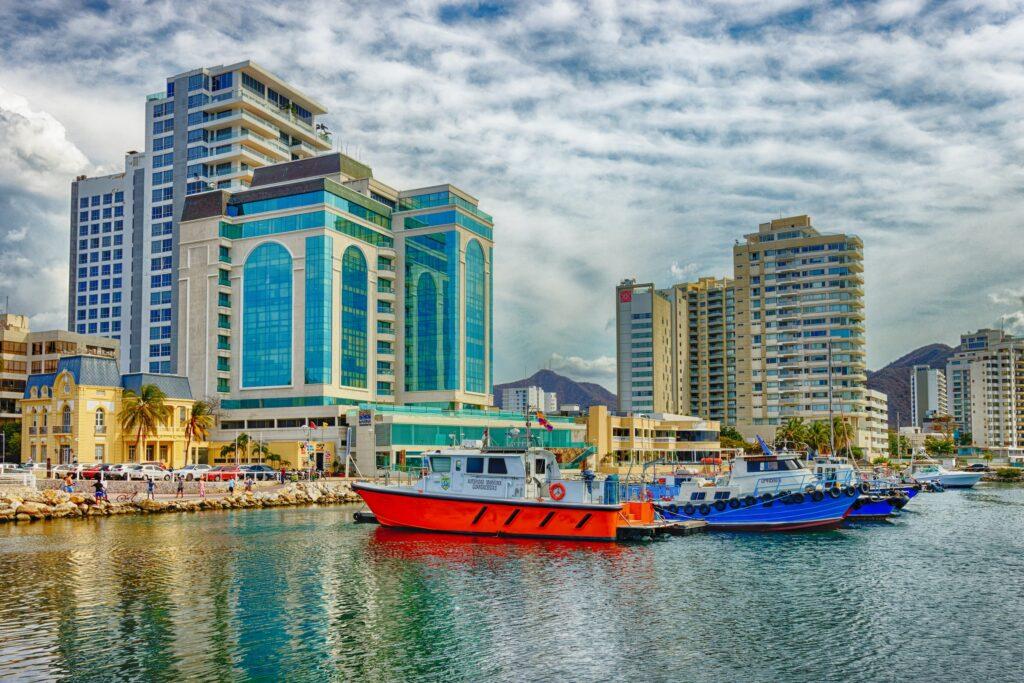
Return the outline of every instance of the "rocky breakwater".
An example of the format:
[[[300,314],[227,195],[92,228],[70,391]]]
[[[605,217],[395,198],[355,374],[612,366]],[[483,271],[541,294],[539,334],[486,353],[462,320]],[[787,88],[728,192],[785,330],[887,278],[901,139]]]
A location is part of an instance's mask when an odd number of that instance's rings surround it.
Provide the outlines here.
[[[0,491],[0,522],[24,522],[71,517],[81,518],[125,514],[148,514],[309,505],[345,504],[359,502],[359,496],[351,491],[350,483],[300,482],[287,484],[273,491],[240,492],[217,497],[159,500],[140,499],[128,502],[98,500],[91,495],[53,490],[37,491],[26,489]]]

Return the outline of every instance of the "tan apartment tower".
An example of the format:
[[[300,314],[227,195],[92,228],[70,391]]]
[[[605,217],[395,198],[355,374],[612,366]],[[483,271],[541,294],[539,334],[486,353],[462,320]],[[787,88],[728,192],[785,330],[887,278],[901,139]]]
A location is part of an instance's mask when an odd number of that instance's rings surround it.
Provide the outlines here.
[[[823,234],[814,229],[810,216],[802,215],[765,222],[733,247],[736,313],[737,428],[749,438],[757,434],[771,440],[777,427],[789,417],[801,417],[809,421],[827,419],[829,412],[829,355],[831,351],[832,413],[851,421],[856,431],[855,443],[870,457],[873,453],[866,395],[866,361],[864,316],[863,243],[858,237],[846,234]]]

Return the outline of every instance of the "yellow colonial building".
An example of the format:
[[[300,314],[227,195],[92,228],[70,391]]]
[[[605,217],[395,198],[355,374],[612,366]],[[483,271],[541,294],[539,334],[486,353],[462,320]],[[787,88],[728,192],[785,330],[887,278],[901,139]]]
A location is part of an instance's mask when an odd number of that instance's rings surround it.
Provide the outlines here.
[[[21,404],[22,418],[22,461],[62,463],[109,463],[159,461],[172,468],[186,465],[186,449],[185,423],[194,402],[187,377],[138,373],[121,375],[115,358],[79,355],[60,359],[54,372],[29,375]],[[123,394],[127,389],[137,393],[147,384],[154,384],[166,394],[165,404],[171,409],[169,417],[154,434],[146,435],[142,442],[142,452],[137,452],[137,434],[123,434],[119,419]],[[193,456],[206,444],[192,442]]]
[[[599,467],[605,468],[632,463],[640,463],[658,460],[685,463],[700,463],[703,458],[720,456],[720,423],[697,417],[663,413],[617,415],[610,412],[607,407],[595,405],[590,407],[586,420],[587,430],[587,442],[595,447]]]

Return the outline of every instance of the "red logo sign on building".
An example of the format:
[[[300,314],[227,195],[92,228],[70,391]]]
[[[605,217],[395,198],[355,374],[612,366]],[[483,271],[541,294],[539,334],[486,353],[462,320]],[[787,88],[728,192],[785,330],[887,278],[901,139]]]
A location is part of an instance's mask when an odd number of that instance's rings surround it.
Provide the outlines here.
[[[632,290],[627,289],[619,291],[619,299],[620,303],[627,303],[632,301]]]

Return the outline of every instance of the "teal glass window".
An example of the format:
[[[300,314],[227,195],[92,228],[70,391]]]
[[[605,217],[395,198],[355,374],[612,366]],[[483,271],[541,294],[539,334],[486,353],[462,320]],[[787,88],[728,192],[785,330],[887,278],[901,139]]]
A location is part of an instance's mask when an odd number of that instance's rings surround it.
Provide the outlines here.
[[[486,225],[455,210],[449,210],[436,213],[422,214],[405,218],[404,225],[405,229],[440,226],[454,224],[468,229],[489,240],[493,240],[493,229]]]
[[[305,287],[305,384],[330,384],[332,380],[332,351],[331,334],[333,287],[333,238],[327,235],[319,235],[306,238]]]
[[[304,206],[323,204],[333,207],[386,229],[390,229],[391,225],[388,207],[382,205],[377,210],[366,205],[371,201],[357,193],[343,188],[338,188],[338,192],[351,193],[348,198],[322,190],[244,203],[230,206],[228,215],[252,215],[265,212],[282,210]]]
[[[452,205],[459,206],[493,224],[492,217],[475,206],[470,202],[453,193],[443,191],[439,192],[400,198],[400,210],[409,210]]]
[[[465,265],[466,284],[465,289],[465,320],[466,392],[485,393],[487,389],[485,371],[485,304],[486,298],[484,256],[480,242],[474,239],[469,242],[466,250]]]
[[[493,393],[494,382],[493,377],[494,362],[493,355],[494,344],[493,333],[494,328],[493,317],[493,266],[494,262],[493,257],[493,247],[488,248],[488,262],[492,265],[487,274],[487,298],[488,344],[488,368],[487,393]]]
[[[328,211],[314,211],[274,218],[254,220],[236,224],[220,222],[220,235],[226,238],[235,239],[264,236],[294,231],[327,227],[365,242],[378,246],[393,247],[393,238]]]
[[[281,245],[275,242],[266,242],[256,247],[247,257],[243,270],[243,328],[242,351],[242,386],[249,387],[283,386],[291,383],[292,337],[292,265],[290,253]]]
[[[368,275],[367,262],[361,250],[354,246],[349,246],[344,253],[342,261],[342,304],[341,327],[342,333],[341,384],[345,386],[367,388],[367,365],[368,351],[367,347],[368,327],[367,317],[368,287]]]
[[[460,344],[459,285],[459,234],[455,231],[410,237],[406,241],[405,278],[405,308],[407,312],[405,323],[405,386],[410,391],[458,390],[460,386],[459,355]]]

